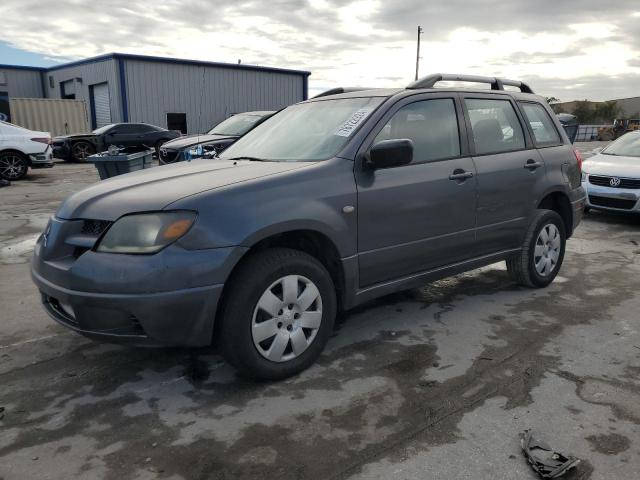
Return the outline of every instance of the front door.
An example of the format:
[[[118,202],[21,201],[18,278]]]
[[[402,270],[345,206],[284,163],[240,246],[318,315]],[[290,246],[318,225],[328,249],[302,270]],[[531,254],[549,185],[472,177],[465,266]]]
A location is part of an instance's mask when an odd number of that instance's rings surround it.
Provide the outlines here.
[[[364,152],[377,142],[390,139],[411,139],[414,145],[413,163],[407,165],[373,171],[357,161],[355,173],[358,192],[358,239],[360,286],[364,287],[450,264],[473,256],[475,232],[476,189],[475,168],[459,132],[464,130],[458,102],[455,96],[443,94],[422,94],[403,99],[388,112],[364,144]]]
[[[478,201],[477,220],[477,241],[480,254],[488,254],[519,247],[533,212],[536,207],[536,184],[544,182],[546,173],[543,159],[532,143],[530,138],[525,132],[522,121],[514,103],[508,95],[474,95],[464,95],[463,102],[470,136],[474,162],[477,169]]]

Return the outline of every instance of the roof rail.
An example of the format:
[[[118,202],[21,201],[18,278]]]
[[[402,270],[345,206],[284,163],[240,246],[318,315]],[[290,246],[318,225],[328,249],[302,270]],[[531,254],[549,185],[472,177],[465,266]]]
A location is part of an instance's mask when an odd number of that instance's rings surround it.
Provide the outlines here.
[[[333,95],[361,91],[365,90],[369,90],[371,88],[355,87],[339,87],[330,89],[319,94],[311,98],[314,98],[312,99]]]
[[[460,81],[478,83],[485,83],[490,84],[492,90],[504,90],[505,85],[519,88],[524,93],[534,93],[527,83],[519,81],[506,79],[495,77],[478,76],[474,75],[444,74],[433,74],[415,81],[408,85],[406,89],[422,89],[433,88],[436,83],[443,81]]]

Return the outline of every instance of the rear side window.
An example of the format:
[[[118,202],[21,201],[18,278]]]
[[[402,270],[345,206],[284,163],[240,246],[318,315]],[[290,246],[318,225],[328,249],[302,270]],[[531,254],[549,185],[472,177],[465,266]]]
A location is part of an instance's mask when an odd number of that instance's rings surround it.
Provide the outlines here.
[[[535,138],[536,145],[541,146],[556,145],[562,143],[559,135],[554,125],[552,120],[542,105],[535,103],[520,103],[520,105],[527,121],[531,127]]]
[[[460,155],[460,144],[457,118],[453,99],[434,99],[412,103],[401,108],[395,113],[375,138],[374,144],[384,140],[397,139],[411,139],[414,145],[413,163],[456,157]]]
[[[476,153],[482,154],[499,153],[525,149],[524,133],[515,111],[510,101],[506,100],[478,99],[465,99],[465,103],[471,123]]]

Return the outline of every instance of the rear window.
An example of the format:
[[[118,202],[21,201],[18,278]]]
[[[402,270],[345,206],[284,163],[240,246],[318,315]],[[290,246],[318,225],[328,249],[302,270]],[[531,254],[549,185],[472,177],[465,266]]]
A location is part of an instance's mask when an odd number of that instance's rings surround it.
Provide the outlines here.
[[[552,120],[543,106],[538,103],[520,103],[523,113],[533,132],[535,140],[536,146],[542,146],[557,145],[562,143],[559,135]]]
[[[510,101],[506,100],[480,99],[465,99],[465,103],[471,123],[476,153],[480,155],[484,154],[499,153],[525,149],[524,133],[515,111]]]

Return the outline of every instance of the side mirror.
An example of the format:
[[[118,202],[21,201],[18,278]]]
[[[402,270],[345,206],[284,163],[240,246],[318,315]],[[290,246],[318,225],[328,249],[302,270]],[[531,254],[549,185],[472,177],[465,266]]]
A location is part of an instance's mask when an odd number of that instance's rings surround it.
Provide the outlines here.
[[[394,139],[378,142],[370,149],[370,159],[368,165],[374,169],[381,169],[395,167],[410,164],[413,158],[413,142],[409,139]]]

